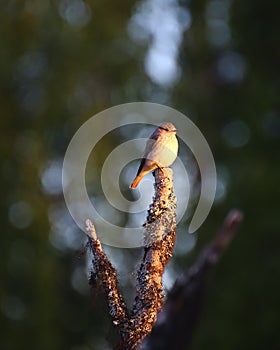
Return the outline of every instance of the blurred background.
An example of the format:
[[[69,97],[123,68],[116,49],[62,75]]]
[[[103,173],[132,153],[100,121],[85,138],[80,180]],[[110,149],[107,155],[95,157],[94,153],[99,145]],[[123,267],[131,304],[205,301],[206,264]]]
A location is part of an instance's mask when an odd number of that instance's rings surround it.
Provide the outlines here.
[[[78,128],[91,116],[109,107],[127,102],[144,101],[166,104],[184,113],[196,123],[208,141],[216,161],[218,180],[216,200],[208,218],[195,235],[187,235],[186,222],[181,222],[174,257],[165,275],[167,290],[178,275],[193,263],[203,246],[211,240],[227,213],[232,207],[239,207],[245,213],[245,220],[239,233],[211,276],[201,317],[194,338],[192,349],[279,349],[280,263],[279,245],[280,111],[279,89],[280,85],[279,2],[254,0],[164,0],[117,1],[56,0],[10,0],[1,4],[0,20],[1,36],[0,72],[1,177],[0,312],[0,349],[40,349],[67,350],[111,349],[115,337],[102,292],[98,290],[90,291],[87,280],[89,258],[82,254],[85,241],[84,233],[78,229],[65,207],[61,183],[61,167],[67,145]],[[141,256],[141,249],[105,248],[118,269],[122,285],[129,304],[133,299],[133,283],[137,264]],[[105,138],[94,161],[94,171],[98,174],[107,155],[126,135],[124,131]],[[96,177],[96,192],[101,191]]]

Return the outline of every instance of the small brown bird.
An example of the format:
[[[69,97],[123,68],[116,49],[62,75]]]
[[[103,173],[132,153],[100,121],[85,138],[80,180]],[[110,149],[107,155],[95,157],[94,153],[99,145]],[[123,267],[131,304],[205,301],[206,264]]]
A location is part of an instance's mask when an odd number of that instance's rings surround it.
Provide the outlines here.
[[[131,182],[130,188],[136,188],[144,176],[157,168],[161,168],[170,166],[175,160],[177,156],[178,152],[178,141],[176,135],[176,129],[174,125],[170,122],[164,122],[159,125],[150,137],[147,142],[145,151],[142,159],[136,176],[132,183]]]

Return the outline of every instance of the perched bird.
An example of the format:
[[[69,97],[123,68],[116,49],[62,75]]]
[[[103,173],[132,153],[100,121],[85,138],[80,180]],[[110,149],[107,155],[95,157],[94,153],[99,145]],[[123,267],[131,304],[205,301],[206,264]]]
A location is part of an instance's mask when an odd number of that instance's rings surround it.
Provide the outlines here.
[[[161,168],[170,166],[175,160],[177,156],[178,152],[178,141],[176,135],[176,129],[174,125],[170,122],[164,122],[159,125],[150,137],[147,142],[145,151],[142,159],[136,176],[132,183],[131,182],[130,188],[136,188],[144,176],[157,168]]]

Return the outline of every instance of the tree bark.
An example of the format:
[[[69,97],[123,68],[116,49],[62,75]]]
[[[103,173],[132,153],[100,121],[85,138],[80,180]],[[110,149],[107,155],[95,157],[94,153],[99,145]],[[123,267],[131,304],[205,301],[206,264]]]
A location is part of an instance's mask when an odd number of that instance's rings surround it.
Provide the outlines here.
[[[106,297],[109,310],[114,325],[118,327],[121,340],[118,348],[126,350],[135,349],[142,339],[150,333],[158,313],[162,307],[163,300],[162,287],[162,278],[164,269],[171,257],[175,243],[176,231],[176,198],[174,194],[173,183],[173,171],[169,168],[163,168],[154,170],[155,182],[155,195],[152,203],[149,209],[147,219],[144,225],[145,229],[144,242],[144,255],[140,266],[137,272],[136,291],[137,292],[132,310],[129,317],[124,299],[118,287],[117,274],[114,268],[107,257],[102,250],[101,244],[97,236],[93,225],[89,219],[86,224],[88,232],[89,245],[93,255],[93,270],[92,277],[97,280],[102,284]]]

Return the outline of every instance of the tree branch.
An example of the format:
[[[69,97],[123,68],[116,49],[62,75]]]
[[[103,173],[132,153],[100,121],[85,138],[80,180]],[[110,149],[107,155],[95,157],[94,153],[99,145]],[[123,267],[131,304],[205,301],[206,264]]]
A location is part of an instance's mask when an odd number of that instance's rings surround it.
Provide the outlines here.
[[[175,212],[176,204],[176,198],[173,192],[173,171],[169,168],[156,169],[154,173],[155,179],[155,195],[152,203],[149,209],[146,222],[143,226],[145,227],[144,246],[144,255],[140,266],[137,272],[136,290],[137,292],[130,318],[128,315],[124,299],[119,290],[116,271],[102,250],[101,244],[97,236],[93,225],[89,219],[86,223],[88,232],[89,245],[93,256],[93,271],[92,276],[96,278],[102,285],[105,292],[110,314],[113,320],[113,324],[117,326],[120,334],[121,342],[118,348],[125,349],[134,349],[146,335],[150,333],[158,313],[162,306],[162,276],[165,267],[171,257],[174,246],[176,233],[176,216]]]
[[[200,310],[202,297],[205,290],[205,282],[210,270],[219,260],[222,254],[234,237],[243,219],[243,214],[237,210],[233,210],[227,216],[220,231],[209,245],[203,252],[196,263],[182,276],[178,278],[174,286],[168,295],[168,298],[162,311],[161,311],[150,335],[144,339],[142,345],[137,349],[148,350],[152,350],[187,349],[192,339],[194,329]]]
[[[128,349],[134,349],[139,342],[148,334],[150,333],[159,311],[162,307],[163,298],[162,291],[162,276],[165,267],[171,257],[174,246],[176,233],[176,216],[175,212],[176,206],[176,198],[173,192],[173,171],[169,168],[155,169],[155,196],[148,212],[146,223],[144,225],[146,230],[144,240],[145,249],[143,259],[137,274],[136,288],[137,292],[130,320],[130,326],[127,338]]]
[[[95,230],[94,226],[89,219],[86,222],[86,227],[88,234],[89,246],[93,256],[92,265],[93,263],[93,269],[91,273],[90,284],[94,284],[95,280],[102,285],[106,295],[110,315],[112,318],[114,325],[118,326],[120,331],[121,337],[125,332],[126,326],[127,328],[128,319],[125,302],[123,297],[118,288],[117,274],[115,269],[112,265],[108,258],[105,254],[102,249],[101,243],[98,238]]]

